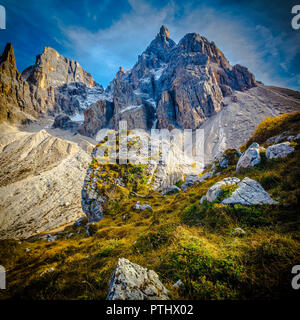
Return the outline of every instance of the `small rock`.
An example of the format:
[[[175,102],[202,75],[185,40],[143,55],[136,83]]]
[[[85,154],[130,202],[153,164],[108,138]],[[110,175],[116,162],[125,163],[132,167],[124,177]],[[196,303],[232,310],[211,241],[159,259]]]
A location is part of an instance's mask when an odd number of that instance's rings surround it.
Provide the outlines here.
[[[204,201],[207,200],[206,196],[204,196],[206,195],[202,196],[199,202],[201,204],[203,204]]]
[[[205,173],[200,177],[199,181],[202,182],[203,182],[213,176],[215,172],[214,168],[213,170]]]
[[[238,227],[239,228],[235,228],[232,233],[233,235],[242,236],[246,234],[246,232],[242,229]]]
[[[48,269],[42,272],[41,271],[40,277],[41,277],[46,274],[52,272],[54,272],[56,270],[52,267]]]
[[[186,176],[185,181],[183,185],[181,187],[182,190],[185,191],[190,187],[194,185],[196,182],[200,182],[200,179],[198,175],[195,175],[191,174]]]
[[[47,234],[47,240],[48,242],[52,242],[56,240],[57,238],[57,236],[52,236],[51,234]]]
[[[133,209],[140,211],[143,211],[148,210],[153,211],[152,207],[150,205],[146,204],[141,205],[138,201],[133,207]]]
[[[260,147],[258,143],[257,142],[253,142],[249,147],[248,149],[251,148],[259,148]]]
[[[223,156],[219,161],[219,166],[224,169],[228,168],[228,162],[226,158],[226,157]]]
[[[80,218],[80,219],[76,221],[73,225],[74,227],[78,227],[82,225],[83,223],[83,217]]]
[[[27,253],[29,253],[31,250],[32,249],[26,248],[25,251]]]
[[[181,280],[180,278],[174,285],[173,283],[173,287],[177,289],[177,290],[183,287],[184,285],[184,284]]]
[[[296,140],[300,139],[300,133],[298,134],[296,135],[298,136],[295,136],[294,140]]]

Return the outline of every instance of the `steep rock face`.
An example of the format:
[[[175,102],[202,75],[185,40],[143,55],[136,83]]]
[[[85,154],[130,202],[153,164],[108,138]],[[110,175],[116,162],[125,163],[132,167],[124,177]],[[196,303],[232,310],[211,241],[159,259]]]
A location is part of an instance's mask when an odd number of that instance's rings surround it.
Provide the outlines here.
[[[70,117],[66,116],[68,115],[61,114],[57,116],[56,116],[54,120],[54,122],[52,126],[54,128],[59,128],[65,130],[71,130],[72,132],[76,132],[78,128],[78,123],[71,121]]]
[[[105,95],[111,98],[114,110],[110,124],[110,128],[117,129],[119,120],[127,120],[129,129],[138,128],[146,129],[157,128],[177,128],[188,129],[203,128],[205,132],[205,156],[208,162],[228,148],[235,148],[245,143],[256,126],[260,122],[266,117],[294,110],[299,106],[299,100],[294,96],[290,98],[274,87],[270,88],[256,82],[254,76],[244,67],[240,65],[231,66],[223,54],[214,43],[195,33],[188,34],[177,44],[172,40],[166,27],[162,26],[156,37],[139,57],[137,62],[131,70],[126,71],[121,67],[115,78],[106,90]],[[84,124],[92,122],[91,117],[87,117]],[[104,124],[98,122],[96,128],[103,128]]]
[[[113,100],[114,104],[113,129],[119,129],[118,126],[119,121],[126,120],[129,128],[133,128],[146,129],[149,127],[149,121],[151,121],[151,116],[150,112],[147,112],[147,107],[139,96],[135,95],[132,88],[129,83],[123,80],[121,75],[122,71],[121,69],[116,79],[113,82]]]

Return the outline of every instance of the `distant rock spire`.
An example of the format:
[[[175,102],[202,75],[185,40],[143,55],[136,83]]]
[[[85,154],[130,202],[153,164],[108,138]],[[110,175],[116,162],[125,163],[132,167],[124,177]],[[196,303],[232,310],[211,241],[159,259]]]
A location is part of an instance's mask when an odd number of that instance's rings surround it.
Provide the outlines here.
[[[19,73],[17,69],[14,51],[13,46],[11,43],[7,43],[3,52],[0,56],[0,73],[8,76],[11,78],[20,77]]]
[[[162,25],[160,29],[160,31],[158,35],[159,36],[163,38],[170,38],[170,34],[169,31],[165,25]]]
[[[5,61],[5,62],[9,63],[12,67],[16,68],[16,63],[15,58],[14,51],[12,43],[7,43],[4,50],[2,55],[0,57],[0,63]]]

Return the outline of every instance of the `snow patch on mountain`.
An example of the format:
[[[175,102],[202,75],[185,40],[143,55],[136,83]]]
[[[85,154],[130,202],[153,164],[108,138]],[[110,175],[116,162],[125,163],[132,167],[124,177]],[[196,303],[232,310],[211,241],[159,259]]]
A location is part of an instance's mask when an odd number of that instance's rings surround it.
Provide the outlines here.
[[[122,113],[129,111],[133,109],[141,108],[143,106],[141,105],[131,105],[129,106],[128,106],[124,109],[119,112]]]

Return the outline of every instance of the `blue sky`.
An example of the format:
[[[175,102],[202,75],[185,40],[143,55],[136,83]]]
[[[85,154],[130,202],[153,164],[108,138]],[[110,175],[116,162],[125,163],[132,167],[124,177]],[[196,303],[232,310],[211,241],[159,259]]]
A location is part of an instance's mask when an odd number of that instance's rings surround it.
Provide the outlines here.
[[[74,1],[48,0],[0,0],[0,4],[5,6],[7,14],[7,30],[0,30],[0,50],[4,48],[6,42],[13,42],[19,72],[34,63],[36,55],[42,52],[44,46],[51,46],[64,56],[78,61],[87,71],[91,73],[97,82],[105,86],[112,80],[120,65],[129,70],[137,60],[138,55],[142,53],[157,33],[162,23],[167,26],[173,40],[177,42],[188,32],[196,32],[215,42],[232,64],[238,63],[247,66],[257,79],[269,84],[300,90],[300,30],[293,30],[291,26],[291,8],[300,1],[275,0],[271,1],[251,0],[221,0],[186,1],[148,0],[102,0],[96,1],[88,0]]]

